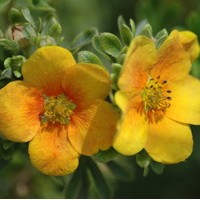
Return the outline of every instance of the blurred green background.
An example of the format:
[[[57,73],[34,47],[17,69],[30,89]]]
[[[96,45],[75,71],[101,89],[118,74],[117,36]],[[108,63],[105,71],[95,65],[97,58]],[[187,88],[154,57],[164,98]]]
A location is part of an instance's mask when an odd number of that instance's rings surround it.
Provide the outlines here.
[[[128,21],[131,17],[137,25],[145,17],[152,26],[154,34],[165,27],[169,31],[175,28],[188,29],[196,33],[200,39],[200,0],[108,0],[55,0],[49,1],[51,6],[56,9],[57,15],[63,29],[63,35],[65,38],[62,45],[67,47],[76,35],[82,31],[91,27],[97,27],[100,32],[110,32],[118,35],[117,24],[117,16],[122,15]],[[194,150],[192,156],[185,162],[175,165],[170,165],[165,167],[165,172],[161,175],[157,175],[151,171],[147,177],[143,177],[143,171],[135,163],[135,157],[130,158],[131,162],[134,167],[134,179],[130,182],[120,181],[115,190],[113,198],[200,198],[200,126],[192,127],[194,139]],[[30,164],[27,156],[20,151],[16,151],[9,165],[3,160],[0,161],[0,198],[62,198],[61,191],[60,181],[52,177],[48,177],[36,171]],[[0,23],[2,29],[5,29],[7,23],[6,19],[7,11],[0,8],[1,14]],[[13,6],[19,7],[28,5],[29,1],[13,1]],[[198,61],[193,70],[193,74],[200,78],[200,66]],[[27,145],[22,145],[22,149],[26,152]]]

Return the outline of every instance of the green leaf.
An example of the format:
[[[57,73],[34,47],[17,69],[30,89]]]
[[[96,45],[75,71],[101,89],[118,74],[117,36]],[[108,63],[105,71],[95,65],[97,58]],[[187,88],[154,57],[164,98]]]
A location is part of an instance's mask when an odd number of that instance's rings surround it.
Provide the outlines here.
[[[105,163],[113,159],[117,156],[119,155],[112,147],[107,150],[105,151],[100,151],[96,154],[93,156],[96,161],[100,162]]]
[[[152,38],[153,36],[152,32],[152,28],[151,26],[146,19],[145,19],[141,21],[138,25],[136,29],[136,35],[143,35],[147,37]]]
[[[111,172],[114,176],[117,179],[122,181],[129,182],[133,180],[135,175],[134,173],[134,169],[132,165],[131,167],[128,162],[123,160],[122,162],[124,163],[120,163],[115,161],[111,161],[107,163],[108,166]]]
[[[149,167],[145,167],[147,168],[144,168],[143,175],[145,177],[148,175],[149,171]]]
[[[2,71],[0,79],[2,79],[6,78],[7,79],[11,79],[12,77],[12,69],[10,68],[6,68],[6,69]]]
[[[78,198],[79,196],[80,191],[82,186],[82,182],[85,180],[82,180],[82,175],[83,171],[82,171],[83,169],[81,165],[79,165],[78,169],[74,172],[71,179],[68,184],[66,189],[65,190],[65,197],[68,198],[72,199],[73,198]]]
[[[47,26],[47,30],[46,34],[52,37],[53,37],[57,38],[61,33],[62,32],[62,28],[61,26],[55,18],[53,17],[50,21],[49,25]]]
[[[99,35],[96,35],[93,39],[93,45],[96,50],[100,53],[104,54],[105,52],[108,55],[115,57],[113,58],[118,58],[120,54],[122,47],[121,43],[118,37],[113,34],[109,33],[103,33]]]
[[[55,9],[49,5],[47,0],[32,0],[32,4],[35,9],[43,11],[52,11],[50,12],[55,11]]]
[[[7,39],[3,38],[1,38],[0,41],[0,46],[2,46],[6,49],[9,50],[16,51],[20,49],[20,47],[18,43],[12,40]]]
[[[160,175],[164,172],[164,169],[165,165],[161,163],[156,162],[152,160],[151,163],[151,167],[154,172]]]
[[[152,28],[150,24],[146,24],[143,28],[143,29],[140,34],[141,35],[143,35],[149,38],[152,38],[153,37],[152,34],[153,36],[152,32]]]
[[[0,12],[5,11],[5,10],[12,0],[0,0]]]
[[[21,23],[23,20],[23,18],[21,12],[15,8],[11,8],[8,15],[9,15],[9,21],[13,24],[17,23]]]
[[[117,63],[113,63],[112,66],[112,72],[111,76],[112,82],[112,87],[114,90],[118,90],[119,89],[118,86],[118,80],[122,67],[123,66]]]
[[[13,145],[14,143],[9,141],[5,141],[4,143],[3,141],[3,149],[6,150],[10,149]]]
[[[22,76],[21,72],[17,71],[13,71],[15,77],[18,78],[22,77]]]
[[[163,29],[157,33],[155,37],[156,41],[156,45],[158,49],[166,39],[168,37],[168,33],[166,29]]]
[[[135,35],[136,28],[135,25],[134,21],[131,19],[130,18],[130,23],[132,34]]]
[[[130,29],[126,24],[122,16],[119,16],[118,21],[118,30],[119,28],[120,37],[122,41],[125,45],[129,46],[130,43],[133,37],[133,34]]]
[[[86,63],[92,63],[97,64],[101,66],[103,66],[103,65],[100,59],[93,53],[89,51],[82,51],[78,52],[78,62],[81,63],[81,62]]]
[[[70,49],[77,49],[82,47],[86,45],[91,43],[93,38],[98,32],[99,31],[95,28],[91,28],[89,29],[84,31],[77,35],[74,39],[70,45]]]
[[[0,38],[3,38],[4,36],[3,32],[0,28]]]
[[[147,168],[150,164],[151,160],[150,156],[145,152],[147,151],[142,150],[144,151],[139,152],[136,156],[136,163],[142,168]]]
[[[88,163],[87,161],[88,167],[93,177],[96,187],[97,188],[99,193],[102,199],[103,198],[110,198],[111,196],[111,192],[107,183],[102,173],[95,162],[91,159],[88,159]]]
[[[30,23],[26,23],[25,22],[23,31],[25,38],[29,39],[32,38],[33,38],[37,36],[37,34],[35,30],[31,24]]]
[[[22,8],[21,10],[22,14],[28,23],[29,22],[36,30],[36,26],[34,21],[28,8]]]

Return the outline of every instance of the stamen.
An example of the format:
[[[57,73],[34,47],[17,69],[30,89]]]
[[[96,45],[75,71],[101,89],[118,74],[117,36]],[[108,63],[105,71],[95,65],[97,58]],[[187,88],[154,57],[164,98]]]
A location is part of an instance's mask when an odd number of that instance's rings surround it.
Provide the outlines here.
[[[157,76],[156,79],[160,79],[160,76]]]
[[[166,84],[167,82],[165,79],[162,83],[162,84]]]
[[[165,94],[170,93],[171,93],[171,90],[163,90],[163,85],[167,83],[167,80],[163,80],[160,84],[157,80],[160,79],[160,76],[157,76],[156,79],[155,79],[150,76],[149,76],[146,87],[144,89],[141,94],[142,102],[142,108],[141,106],[138,110],[138,112],[143,113],[146,115],[146,119],[147,119],[149,123],[155,123],[162,119],[164,116],[166,112],[167,108],[168,108],[171,106],[168,100],[169,100],[173,99],[169,96]]]
[[[44,106],[44,112],[42,116],[41,117],[41,123],[44,124],[48,122],[51,123],[56,124],[54,123],[64,124],[68,124],[70,120],[70,117],[76,107],[76,103],[75,105],[68,97],[63,94],[60,94],[62,95],[47,97],[49,96],[44,96],[45,103]]]

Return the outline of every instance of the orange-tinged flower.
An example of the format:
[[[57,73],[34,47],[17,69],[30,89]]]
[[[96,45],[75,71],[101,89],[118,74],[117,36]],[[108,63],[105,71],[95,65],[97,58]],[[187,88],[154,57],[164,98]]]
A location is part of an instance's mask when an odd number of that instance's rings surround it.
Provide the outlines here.
[[[145,149],[150,156],[155,160],[162,163],[177,163],[186,159],[192,152],[193,143],[192,134],[188,124],[200,124],[200,81],[188,74],[191,68],[191,63],[199,54],[199,47],[196,35],[188,31],[179,32],[174,30],[159,48],[156,48],[154,41],[144,36],[137,36],[132,42],[128,50],[123,68],[119,78],[118,84],[120,89],[115,96],[116,102],[121,109],[123,113],[122,117],[117,127],[118,131],[114,143],[114,148],[124,155],[133,155]]]
[[[24,79],[23,81],[13,81],[0,90],[0,131],[3,136],[8,139],[15,142],[25,142],[29,141],[29,153],[32,164],[39,170],[48,175],[65,175],[74,171],[77,167],[80,154],[89,155],[95,154],[99,150],[106,150],[111,146],[116,129],[117,114],[109,103],[103,100],[108,95],[110,88],[110,81],[109,74],[100,66],[93,64],[77,64],[69,51],[63,48],[55,46],[39,48],[23,65],[22,72]]]

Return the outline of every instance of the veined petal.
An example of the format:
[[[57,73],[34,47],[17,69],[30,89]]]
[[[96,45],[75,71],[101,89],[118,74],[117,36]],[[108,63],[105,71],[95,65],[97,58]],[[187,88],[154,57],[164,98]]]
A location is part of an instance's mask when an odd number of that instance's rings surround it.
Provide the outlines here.
[[[188,125],[179,123],[174,121],[167,118],[165,118],[158,122],[159,123],[154,123],[149,125],[149,131],[147,143],[145,146],[145,149],[148,153],[155,161],[163,163],[170,164],[177,163],[183,161],[187,158],[189,157],[192,152],[193,144],[192,134],[190,129]]]
[[[199,47],[197,36],[193,33],[189,31],[181,31],[180,33],[179,31],[180,37],[181,42],[184,47],[185,51],[189,53],[192,61],[193,60],[194,60],[199,56],[200,52],[200,45]]]
[[[128,106],[128,97],[126,93],[122,91],[117,91],[115,94],[115,99],[116,103],[123,112],[125,112]]]
[[[75,149],[80,153],[84,155],[92,155],[98,152],[98,150],[105,150],[109,148],[112,144],[114,136],[116,132],[116,123],[118,118],[118,114],[116,112],[113,108],[111,104],[101,100],[97,100],[89,103],[87,107],[83,110],[76,113],[71,117],[71,119],[68,130],[68,136],[70,141]]]
[[[137,91],[144,87],[145,87],[147,79],[148,79],[148,74],[150,70],[156,62],[157,60],[157,51],[154,42],[150,39],[144,36],[139,36],[134,39],[133,40],[127,52],[126,57],[122,71],[120,75],[118,84],[121,90],[128,91],[132,91],[134,90],[137,94]]]
[[[40,171],[47,175],[58,176],[62,176],[71,173],[77,168],[79,155],[71,145],[68,139],[67,134],[67,127],[62,126],[46,125],[48,126],[41,127],[37,134],[34,138],[29,144],[29,153],[31,161],[34,167],[38,169]]]
[[[117,128],[118,132],[115,138],[113,146],[116,150],[122,154],[127,155],[133,155],[137,153],[143,149],[145,145],[147,137],[147,129],[148,127],[146,121],[144,120],[144,116],[142,116],[134,109],[132,109],[127,112],[119,123]]]
[[[66,71],[65,76],[63,80],[62,85],[68,97],[69,97],[76,102],[76,101],[81,102],[77,104],[79,104],[90,101],[90,100],[99,99],[104,99],[108,94],[110,90],[110,86],[111,82],[108,72],[107,72],[101,67],[97,65],[93,64],[76,64],[75,66],[71,68]]]
[[[24,64],[22,68],[22,73],[24,77],[25,82],[26,82],[33,86],[43,90],[43,92],[49,96],[53,95],[57,95],[61,93],[62,91],[61,83],[64,76],[67,68],[76,64],[76,63],[71,53],[67,50],[63,48],[56,46],[47,46],[39,49],[35,52],[32,55]]]
[[[191,63],[190,56],[185,50],[182,44],[182,43],[179,32],[175,30],[176,31],[172,31],[168,38],[166,40],[161,46],[158,51],[158,61],[155,65],[153,69],[151,71],[151,76],[155,78],[156,77],[160,76],[162,80],[167,80],[168,82],[172,81],[173,82],[177,82],[184,79],[188,74],[191,68]]]
[[[15,81],[10,83],[0,90],[0,103],[1,107],[0,112],[0,131],[3,136],[8,139],[15,142],[26,142],[30,140],[34,137],[38,130],[40,126],[40,117],[39,117],[43,110],[43,99],[40,92],[36,89],[28,86],[28,85],[21,81]]]
[[[196,124],[196,125],[200,124],[200,81],[197,79],[193,77],[188,75],[188,76],[184,81],[179,84],[175,85],[170,88],[172,92],[170,95],[172,99],[170,102],[171,106],[167,109],[166,116],[177,121],[190,124]]]

